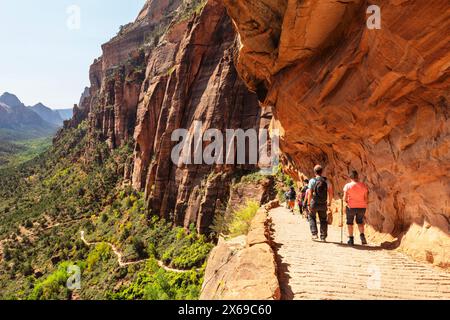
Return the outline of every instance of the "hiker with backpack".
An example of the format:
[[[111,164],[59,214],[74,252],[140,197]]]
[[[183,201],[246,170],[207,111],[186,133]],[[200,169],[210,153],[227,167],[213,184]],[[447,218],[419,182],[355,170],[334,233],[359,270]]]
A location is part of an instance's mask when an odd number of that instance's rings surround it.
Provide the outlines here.
[[[297,195],[294,187],[292,185],[286,195],[286,200],[288,204],[288,209],[292,212],[294,212],[295,202]]]
[[[316,217],[318,214],[320,222],[320,239],[325,242],[328,234],[328,218],[327,213],[328,209],[331,205],[332,197],[334,193],[333,188],[331,183],[327,181],[327,178],[322,176],[323,172],[323,168],[319,165],[314,167],[315,177],[309,181],[308,190],[309,188],[308,200],[309,222],[313,240],[318,240],[318,231]]]
[[[309,195],[311,192],[311,190],[307,189],[305,196],[304,204],[303,205],[304,216],[308,221],[309,219],[309,213],[310,215],[309,206]],[[309,185],[309,182],[308,183]]]
[[[300,213],[303,217],[304,212],[306,211],[306,207],[307,201],[306,195],[308,188],[309,181],[310,180],[306,179],[304,180],[304,184],[300,191],[298,198],[298,204],[300,212]]]
[[[364,220],[365,214],[367,210],[368,204],[368,187],[364,183],[359,181],[359,175],[357,171],[353,170],[350,174],[351,182],[345,185],[344,190],[344,200],[347,204],[346,210],[346,214],[348,230],[348,235],[349,237],[348,244],[352,246],[354,245],[354,237],[353,233],[355,218],[359,229],[361,241],[362,245],[366,245],[367,241],[364,233],[365,229]]]

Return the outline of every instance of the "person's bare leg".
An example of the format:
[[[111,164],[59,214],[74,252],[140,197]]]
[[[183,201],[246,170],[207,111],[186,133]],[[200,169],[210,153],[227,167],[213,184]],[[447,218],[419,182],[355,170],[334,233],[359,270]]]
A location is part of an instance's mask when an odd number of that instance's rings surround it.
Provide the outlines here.
[[[354,229],[353,225],[348,225],[348,235],[349,237],[353,237]]]
[[[361,224],[359,225],[358,226],[358,227],[360,234],[364,234],[365,232],[365,224]]]
[[[354,228],[353,223],[352,225],[348,225],[348,238],[349,236],[348,244],[352,246],[354,245],[354,235],[353,237],[354,232]]]
[[[368,243],[364,233],[365,226],[364,223],[363,224],[359,224],[358,226],[360,234],[360,237],[362,245],[366,245]]]

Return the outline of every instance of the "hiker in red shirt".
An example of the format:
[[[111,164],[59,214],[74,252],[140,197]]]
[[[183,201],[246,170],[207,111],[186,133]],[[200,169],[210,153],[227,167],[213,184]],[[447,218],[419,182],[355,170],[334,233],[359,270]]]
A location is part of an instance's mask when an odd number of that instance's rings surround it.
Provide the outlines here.
[[[350,174],[351,182],[345,185],[344,190],[344,200],[347,204],[346,213],[349,239],[348,242],[349,245],[354,245],[354,239],[353,230],[355,218],[358,225],[359,230],[360,234],[360,238],[363,245],[367,245],[367,241],[364,232],[365,225],[364,224],[364,219],[365,215],[368,205],[368,188],[364,183],[359,181],[359,176],[357,171],[353,170]]]

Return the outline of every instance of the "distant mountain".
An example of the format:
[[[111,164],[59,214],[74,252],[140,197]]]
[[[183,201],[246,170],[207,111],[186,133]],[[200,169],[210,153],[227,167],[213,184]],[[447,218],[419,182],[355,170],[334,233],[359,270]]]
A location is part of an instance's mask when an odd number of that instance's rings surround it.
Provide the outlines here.
[[[49,108],[41,103],[39,103],[29,108],[36,113],[44,120],[50,123],[54,124],[58,126],[61,126],[63,122],[63,119],[59,113],[55,110],[53,110]]]
[[[35,111],[31,108],[24,105],[15,95],[8,93],[4,93],[0,98],[0,140],[21,140],[44,137],[52,135],[57,131],[59,125],[45,120]],[[36,108],[43,112],[42,105]]]
[[[12,108],[7,105],[3,103],[0,103],[0,112],[7,112]]]
[[[61,109],[55,110],[53,111],[57,112],[62,119],[63,121],[72,119],[73,114],[73,108],[71,109]]]
[[[39,103],[29,108],[39,115],[42,119],[46,121],[57,125],[58,126],[62,126],[64,121],[67,120],[71,119],[73,114],[73,109],[61,109],[53,110],[46,106],[41,103]]]
[[[24,107],[26,106],[14,95],[7,92],[6,92],[1,96],[0,97],[0,103],[4,103],[3,104],[13,108]]]

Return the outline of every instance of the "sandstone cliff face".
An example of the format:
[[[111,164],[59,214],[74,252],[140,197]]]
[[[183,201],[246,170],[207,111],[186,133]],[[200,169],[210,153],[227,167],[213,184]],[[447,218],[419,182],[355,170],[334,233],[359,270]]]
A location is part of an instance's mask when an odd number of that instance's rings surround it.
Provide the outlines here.
[[[136,121],[136,113],[146,69],[148,58],[159,44],[160,39],[177,14],[176,9],[183,5],[183,0],[164,0],[160,1],[148,0],[138,17],[133,23],[123,26],[117,35],[102,46],[103,55],[94,61],[89,72],[91,86],[88,92],[83,93],[80,103],[74,107],[74,117],[68,126],[76,126],[83,120],[88,119],[90,132],[97,131],[101,134],[100,138],[106,140],[111,148],[116,148],[132,138]]]
[[[448,2],[443,0],[426,1],[370,1],[381,6],[382,30],[369,30],[366,26],[367,1],[327,1],[265,0],[259,1],[225,0],[228,11],[240,35],[240,51],[237,67],[241,76],[264,104],[274,108],[274,127],[278,127],[283,135],[281,145],[290,174],[297,178],[303,175],[311,176],[313,164],[320,163],[326,164],[326,174],[332,181],[337,191],[342,190],[350,169],[358,169],[371,189],[368,223],[375,231],[400,238],[400,247],[415,257],[445,267],[450,265],[450,213],[448,203],[450,192],[449,96],[449,56],[448,37],[450,26]]]
[[[203,121],[202,132],[209,128],[215,128],[225,131],[226,128],[258,128],[261,111],[254,95],[249,93],[237,74],[233,65],[234,44],[236,36],[232,28],[231,23],[220,1],[209,1],[198,18],[192,21],[175,25],[167,34],[163,45],[158,47],[148,65],[148,74],[144,86],[149,88],[142,94],[143,102],[139,105],[137,127],[135,132],[136,146],[133,185],[137,188],[145,188],[152,210],[185,226],[195,222],[199,231],[206,232],[211,223],[216,209],[225,206],[234,167],[199,165],[176,166],[170,159],[172,148],[176,145],[171,140],[171,132],[182,127],[193,133],[195,121]]]
[[[122,28],[119,35],[103,46],[103,56],[95,61],[90,70],[91,85],[89,95],[84,95],[80,105],[76,106],[74,119],[70,125],[76,125],[88,118],[90,132],[93,138],[106,141],[111,149],[133,140],[135,147],[131,168],[126,173],[126,177],[136,189],[145,191],[152,212],[186,227],[194,223],[200,232],[208,232],[216,211],[227,205],[230,193],[230,185],[237,171],[253,170],[253,166],[221,166],[199,165],[176,166],[171,159],[172,148],[177,144],[171,141],[172,131],[182,128],[193,132],[195,120],[203,123],[202,131],[212,128],[221,130],[239,128],[245,129],[266,126],[270,123],[266,116],[261,121],[261,114],[271,115],[259,107],[256,95],[249,92],[234,67],[237,35],[221,1],[165,1],[148,1],[135,22]]]
[[[280,205],[277,200],[268,203],[258,211],[252,221],[248,235],[246,235],[226,240],[221,238],[218,245],[214,248],[209,257],[205,274],[205,279],[200,298],[202,300],[279,300],[281,297],[281,291],[279,282],[277,276],[277,265],[274,252],[271,246],[270,233],[271,222],[268,216],[268,211]]]

